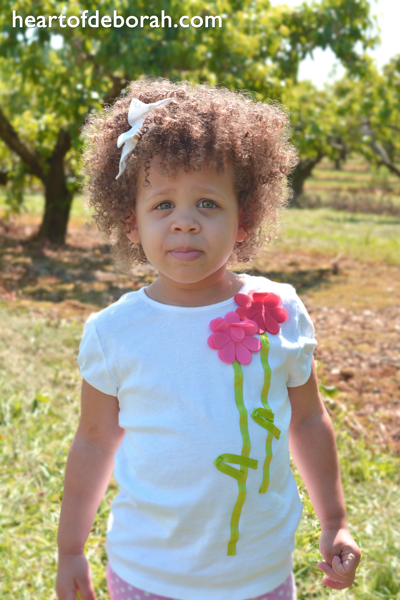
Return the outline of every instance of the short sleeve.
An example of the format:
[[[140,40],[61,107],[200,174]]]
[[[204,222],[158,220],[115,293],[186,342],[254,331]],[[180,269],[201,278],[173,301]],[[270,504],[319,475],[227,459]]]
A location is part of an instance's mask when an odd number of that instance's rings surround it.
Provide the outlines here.
[[[291,363],[288,375],[287,383],[287,387],[297,387],[306,383],[310,377],[312,364],[312,358],[314,349],[317,344],[313,323],[303,303],[297,295],[295,295],[296,305],[296,320],[297,344],[298,348],[297,353]]]
[[[92,386],[102,392],[108,395],[117,396],[118,390],[118,385],[116,381],[110,373],[105,354],[93,318],[92,314],[87,320],[84,325],[83,334],[79,349],[77,360],[82,377]]]

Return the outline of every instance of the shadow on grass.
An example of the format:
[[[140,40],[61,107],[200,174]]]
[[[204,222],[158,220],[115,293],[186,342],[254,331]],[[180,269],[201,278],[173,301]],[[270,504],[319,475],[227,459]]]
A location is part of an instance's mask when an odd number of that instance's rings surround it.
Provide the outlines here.
[[[302,294],[308,290],[318,288],[322,283],[326,284],[329,283],[329,278],[334,272],[334,267],[330,268],[308,269],[274,271],[254,269],[242,270],[240,271],[256,276],[262,276],[277,282],[290,284],[294,286],[298,294]]]
[[[33,302],[44,301],[55,303],[70,301],[103,307],[113,302],[126,293],[148,284],[154,279],[149,271],[142,267],[131,277],[115,272],[108,245],[96,245],[96,247],[84,247],[68,245],[61,247],[50,245],[44,247],[40,243],[0,236],[0,296],[29,299]]]

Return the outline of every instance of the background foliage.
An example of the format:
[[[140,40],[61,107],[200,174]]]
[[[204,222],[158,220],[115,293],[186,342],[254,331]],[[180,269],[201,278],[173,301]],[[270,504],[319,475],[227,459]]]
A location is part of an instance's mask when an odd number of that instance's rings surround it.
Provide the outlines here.
[[[14,192],[22,189],[27,173],[39,179],[44,187],[46,201],[44,216],[38,236],[54,242],[64,242],[73,194],[77,191],[77,164],[81,145],[79,131],[86,114],[118,96],[131,80],[150,74],[177,79],[183,78],[198,82],[221,83],[237,89],[245,88],[254,92],[258,100],[279,99],[296,108],[296,143],[300,141],[302,161],[313,159],[322,152],[331,155],[333,151],[329,136],[336,103],[326,94],[315,95],[312,88],[296,90],[297,73],[300,60],[315,48],[330,46],[352,77],[360,77],[368,64],[366,57],[355,52],[354,47],[358,41],[364,51],[372,46],[376,38],[372,34],[368,0],[323,0],[292,10],[284,6],[271,7],[269,0],[218,0],[212,4],[205,0],[177,0],[167,3],[168,14],[176,21],[180,15],[220,15],[224,17],[223,28],[126,28],[62,28],[54,22],[52,28],[19,29],[12,26],[12,11],[21,16],[56,15],[62,13],[79,16],[85,8],[92,14],[100,7],[101,13],[112,15],[114,10],[125,18],[129,15],[161,14],[166,5],[163,0],[144,1],[106,0],[100,3],[72,1],[67,3],[54,0],[4,0],[0,18],[0,140],[0,169],[3,181],[11,180]],[[17,206],[22,202],[22,193],[9,193],[8,200]],[[297,118],[304,95],[310,107]],[[332,118],[323,120],[329,112]]]

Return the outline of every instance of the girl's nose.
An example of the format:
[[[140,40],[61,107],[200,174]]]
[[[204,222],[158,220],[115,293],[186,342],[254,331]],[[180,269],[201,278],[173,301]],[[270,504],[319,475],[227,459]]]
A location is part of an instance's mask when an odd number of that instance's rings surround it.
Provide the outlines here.
[[[190,211],[175,211],[174,220],[171,226],[171,231],[176,232],[180,231],[185,233],[190,232],[195,233],[199,232],[200,228],[199,224],[194,214]]]

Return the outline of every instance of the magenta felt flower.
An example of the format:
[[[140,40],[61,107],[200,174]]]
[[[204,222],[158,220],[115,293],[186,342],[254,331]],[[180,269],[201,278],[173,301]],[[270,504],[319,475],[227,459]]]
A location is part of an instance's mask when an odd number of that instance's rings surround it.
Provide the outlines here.
[[[242,320],[246,319],[250,319],[256,322],[258,326],[257,333],[261,334],[267,331],[272,334],[278,334],[280,329],[280,324],[286,321],[288,317],[288,311],[282,307],[282,301],[280,297],[273,293],[268,293],[250,292],[247,295],[238,293],[233,297],[239,306],[236,312]]]
[[[214,333],[210,335],[207,341],[209,346],[213,349],[218,351],[218,356],[225,362],[232,365],[236,359],[240,364],[248,364],[252,361],[252,356],[251,352],[258,352],[261,347],[261,343],[258,338],[252,337],[257,333],[258,327],[254,321],[246,320],[241,321],[237,313],[232,311],[227,313],[224,318],[218,317],[210,322],[210,328]]]

